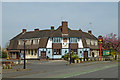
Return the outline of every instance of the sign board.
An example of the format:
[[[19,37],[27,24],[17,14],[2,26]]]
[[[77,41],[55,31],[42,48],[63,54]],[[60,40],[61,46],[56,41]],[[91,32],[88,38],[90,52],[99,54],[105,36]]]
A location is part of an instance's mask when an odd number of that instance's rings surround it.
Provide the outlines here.
[[[108,50],[104,50],[103,53],[103,55],[110,55],[110,51]]]

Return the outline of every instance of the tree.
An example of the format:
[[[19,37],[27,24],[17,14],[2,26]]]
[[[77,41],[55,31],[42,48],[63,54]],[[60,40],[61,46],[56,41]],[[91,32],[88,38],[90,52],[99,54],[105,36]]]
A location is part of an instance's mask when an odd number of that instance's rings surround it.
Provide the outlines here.
[[[106,51],[107,50],[114,49],[115,51],[115,61],[117,58],[117,52],[119,52],[120,50],[120,41],[116,34],[111,33],[103,37],[103,44],[102,45]]]

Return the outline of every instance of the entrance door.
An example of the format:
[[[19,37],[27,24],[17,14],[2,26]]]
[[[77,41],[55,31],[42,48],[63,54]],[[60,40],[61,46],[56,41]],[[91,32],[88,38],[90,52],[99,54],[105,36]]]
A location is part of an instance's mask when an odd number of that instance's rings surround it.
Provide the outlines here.
[[[46,59],[46,51],[41,51],[41,57],[39,58],[43,59]]]
[[[19,59],[19,53],[17,51],[16,55],[16,59]]]
[[[84,51],[84,58],[88,58],[88,51]]]

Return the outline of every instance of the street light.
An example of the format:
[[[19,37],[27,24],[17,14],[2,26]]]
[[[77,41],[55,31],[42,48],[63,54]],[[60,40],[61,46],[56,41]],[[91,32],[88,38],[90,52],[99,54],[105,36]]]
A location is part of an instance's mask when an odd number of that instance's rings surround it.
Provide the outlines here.
[[[26,69],[26,62],[25,51],[25,47],[26,39],[22,40],[24,41],[24,65],[23,69]]]

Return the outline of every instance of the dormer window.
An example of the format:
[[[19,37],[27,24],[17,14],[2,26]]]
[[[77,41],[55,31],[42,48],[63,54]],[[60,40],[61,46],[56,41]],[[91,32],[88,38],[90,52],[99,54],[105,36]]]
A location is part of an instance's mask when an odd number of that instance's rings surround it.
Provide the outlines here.
[[[39,39],[33,39],[33,44],[39,44]]]
[[[18,45],[24,45],[24,44],[23,40],[19,40],[18,43]]]
[[[90,45],[90,39],[86,39],[87,46],[88,45]]]

